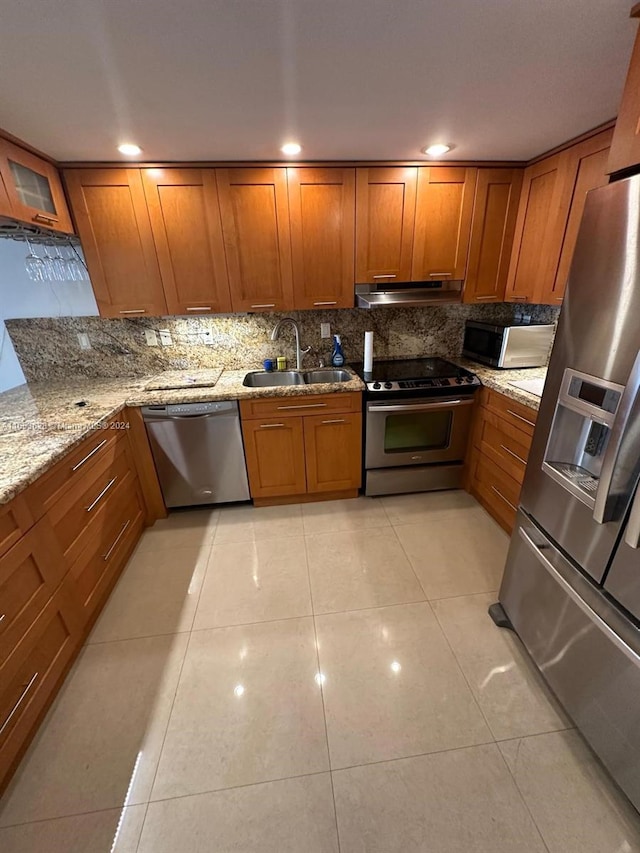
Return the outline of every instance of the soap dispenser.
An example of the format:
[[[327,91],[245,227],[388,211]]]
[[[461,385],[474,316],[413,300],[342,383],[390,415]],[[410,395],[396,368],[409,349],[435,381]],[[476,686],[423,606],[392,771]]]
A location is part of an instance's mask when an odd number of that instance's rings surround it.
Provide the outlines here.
[[[335,367],[342,367],[345,361],[344,356],[342,349],[341,340],[339,335],[334,335],[334,342],[331,359],[332,365]]]

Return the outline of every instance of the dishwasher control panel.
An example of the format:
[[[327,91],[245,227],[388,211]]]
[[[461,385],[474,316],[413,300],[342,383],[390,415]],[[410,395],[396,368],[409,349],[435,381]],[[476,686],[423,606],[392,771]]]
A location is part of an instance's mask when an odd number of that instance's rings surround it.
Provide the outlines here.
[[[221,414],[229,412],[233,412],[237,410],[237,403],[234,401],[219,401],[215,402],[201,402],[182,404],[150,405],[142,408],[142,417],[185,416],[204,414]]]

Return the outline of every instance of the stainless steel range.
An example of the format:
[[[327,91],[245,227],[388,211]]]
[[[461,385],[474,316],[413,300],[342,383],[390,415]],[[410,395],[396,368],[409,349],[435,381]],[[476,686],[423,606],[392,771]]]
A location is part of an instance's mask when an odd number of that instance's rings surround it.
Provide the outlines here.
[[[364,372],[362,363],[351,365],[366,384],[365,455],[365,494],[376,495],[458,488],[462,485],[462,470],[471,421],[474,394],[482,384],[474,374],[440,358],[420,358],[408,360],[375,360],[370,374]]]

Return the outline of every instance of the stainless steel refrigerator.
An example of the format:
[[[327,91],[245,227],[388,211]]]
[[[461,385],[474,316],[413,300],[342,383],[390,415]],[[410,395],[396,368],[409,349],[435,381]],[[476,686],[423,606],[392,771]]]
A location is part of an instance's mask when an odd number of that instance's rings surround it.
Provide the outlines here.
[[[640,175],[588,193],[531,450],[518,513],[499,596],[501,606],[544,677],[578,727],[634,805],[640,810],[640,491],[638,484],[640,476]]]

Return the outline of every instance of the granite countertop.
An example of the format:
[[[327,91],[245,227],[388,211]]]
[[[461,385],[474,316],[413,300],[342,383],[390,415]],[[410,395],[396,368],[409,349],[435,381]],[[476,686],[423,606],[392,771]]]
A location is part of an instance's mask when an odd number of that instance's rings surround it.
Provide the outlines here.
[[[364,383],[354,374],[348,382],[260,388],[250,388],[242,384],[247,370],[223,370],[213,386],[196,386],[167,390],[145,390],[149,384],[157,385],[157,376],[114,379],[71,378],[66,381],[27,384],[0,394],[0,504],[6,503],[45,472],[88,435],[127,406],[178,404],[194,402],[300,396],[341,392],[361,392],[365,390]],[[546,377],[546,367],[521,370],[495,370],[464,359],[455,359],[456,363],[476,373],[484,385],[534,409],[538,408],[540,399],[535,395],[512,386],[511,381]]]
[[[541,398],[534,394],[513,386],[510,382],[534,379],[546,379],[547,367],[516,369],[496,369],[485,366],[465,358],[453,359],[458,365],[475,373],[485,386],[509,397],[520,403],[538,411]]]
[[[213,387],[190,387],[182,389],[145,391],[145,387],[154,377],[110,379],[89,379],[78,377],[63,381],[26,384],[0,394],[0,504],[6,503],[44,473],[92,432],[127,406],[134,406],[271,397],[299,396],[340,392],[362,392],[365,386],[356,375],[348,382],[261,388],[250,388],[241,384],[248,370],[224,370]]]

